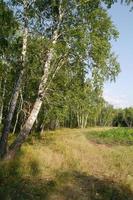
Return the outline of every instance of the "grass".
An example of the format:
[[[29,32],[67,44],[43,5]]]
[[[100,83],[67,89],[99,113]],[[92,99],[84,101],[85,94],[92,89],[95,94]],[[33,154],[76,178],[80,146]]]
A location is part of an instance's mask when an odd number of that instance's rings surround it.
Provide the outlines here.
[[[112,129],[103,131],[93,131],[90,133],[86,134],[86,135],[88,139],[93,141],[97,143],[106,144],[119,145],[117,144],[124,145],[133,145],[133,129],[125,128],[116,128]]]
[[[119,129],[97,128],[90,128],[88,129],[64,129],[53,132],[46,132],[39,140],[35,136],[29,139],[18,154],[15,160],[8,162],[0,162],[0,199],[5,200],[133,200],[133,157],[132,134],[132,129]]]

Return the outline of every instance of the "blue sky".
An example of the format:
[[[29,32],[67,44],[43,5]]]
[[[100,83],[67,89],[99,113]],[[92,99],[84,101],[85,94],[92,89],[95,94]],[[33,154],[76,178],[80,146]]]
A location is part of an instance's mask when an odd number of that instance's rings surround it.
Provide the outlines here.
[[[104,98],[115,107],[122,107],[122,108],[126,107],[133,106],[133,11],[131,12],[129,11],[130,7],[125,6],[118,3],[113,6],[109,11],[109,13],[112,19],[120,34],[119,38],[116,42],[112,42],[112,48],[114,52],[118,55],[118,60],[121,66],[121,72],[117,78],[115,83],[107,83],[105,84],[104,93]]]

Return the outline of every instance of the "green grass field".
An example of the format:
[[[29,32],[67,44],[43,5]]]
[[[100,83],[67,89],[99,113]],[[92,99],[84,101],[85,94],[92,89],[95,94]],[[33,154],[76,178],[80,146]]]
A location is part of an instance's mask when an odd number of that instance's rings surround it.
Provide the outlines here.
[[[114,128],[114,129],[102,131],[98,131],[96,130],[95,132],[95,130],[91,132],[88,132],[86,135],[88,139],[97,143],[102,144],[119,145],[133,145],[133,129],[125,128]]]
[[[23,147],[17,156],[15,160],[9,162],[5,161],[0,163],[0,200],[133,200],[133,129],[117,128],[112,129],[108,128],[89,128],[87,129],[64,129],[46,133],[39,139],[32,136]]]

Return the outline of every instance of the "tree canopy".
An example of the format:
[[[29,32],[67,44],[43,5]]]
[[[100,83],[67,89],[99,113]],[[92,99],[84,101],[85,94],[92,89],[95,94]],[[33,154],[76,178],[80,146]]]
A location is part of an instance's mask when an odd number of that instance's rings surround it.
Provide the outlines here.
[[[108,124],[112,124],[110,117],[115,116],[112,111],[112,107],[107,106],[102,96],[104,82],[108,80],[112,81],[115,80],[120,71],[120,67],[116,55],[112,52],[111,45],[111,41],[117,39],[119,34],[110,17],[104,4],[109,7],[117,1],[109,0],[97,1],[89,0],[53,0],[49,1],[43,0],[30,1],[24,0],[10,0],[6,1],[0,1],[0,9],[1,17],[0,21],[2,25],[0,36],[2,39],[0,43],[1,49],[1,53],[0,72],[1,70],[0,83],[1,90],[0,113],[1,133],[0,147],[1,155],[8,158],[12,157],[25,141],[32,130],[40,131],[46,128],[54,128],[63,126],[68,127],[86,127],[87,125]],[[9,147],[8,142],[8,137],[10,132],[15,133],[16,137],[13,143]],[[108,123],[104,121],[104,113],[109,114]],[[99,115],[103,116],[102,122],[100,120]],[[130,1],[124,1],[128,4]],[[126,111],[126,117],[129,113]]]

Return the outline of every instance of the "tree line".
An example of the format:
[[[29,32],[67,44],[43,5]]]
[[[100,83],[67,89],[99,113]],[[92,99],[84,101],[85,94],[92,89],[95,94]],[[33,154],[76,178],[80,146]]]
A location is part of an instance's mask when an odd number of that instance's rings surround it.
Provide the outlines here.
[[[105,103],[102,96],[104,82],[108,80],[114,81],[120,71],[120,67],[117,58],[111,49],[111,41],[117,39],[119,34],[106,10],[117,1],[109,0],[68,0],[9,0],[0,0],[0,22],[1,24],[0,37],[0,114],[1,139],[0,140],[0,155],[2,158],[9,159],[13,157],[32,131],[38,131],[42,132],[45,128],[53,129],[57,127],[78,127],[82,128],[92,124],[98,124],[99,115],[102,114]],[[8,138],[10,133],[14,133],[16,137],[12,144],[8,145]],[[130,1],[124,1],[128,4]]]

